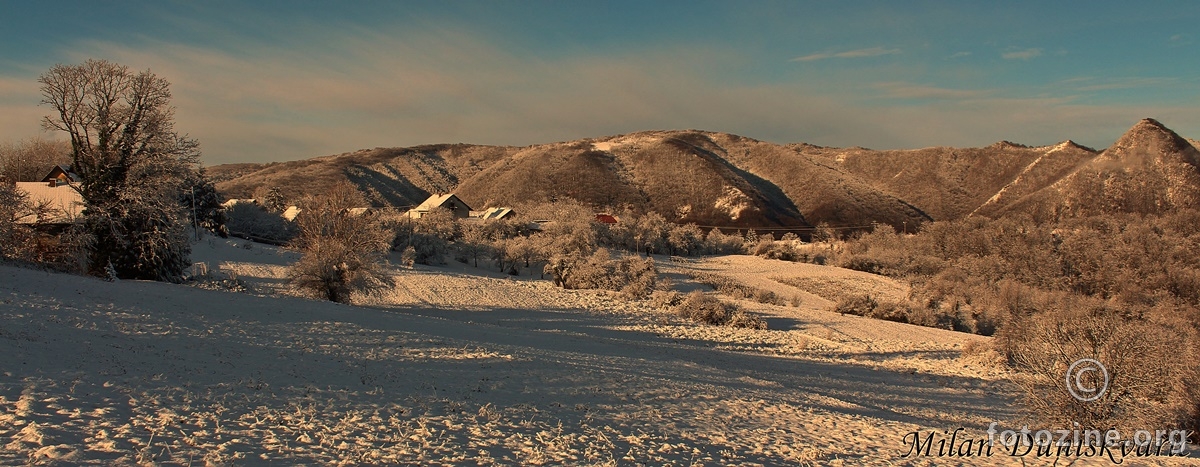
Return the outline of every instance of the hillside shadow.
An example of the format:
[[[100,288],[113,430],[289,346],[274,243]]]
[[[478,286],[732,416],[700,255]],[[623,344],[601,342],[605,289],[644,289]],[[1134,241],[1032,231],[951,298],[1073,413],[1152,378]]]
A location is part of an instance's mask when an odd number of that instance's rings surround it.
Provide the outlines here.
[[[430,193],[418,187],[401,174],[395,173],[389,175],[369,167],[360,165],[345,168],[344,173],[351,183],[368,193],[377,194],[381,199],[377,201],[385,206],[401,207],[406,206],[414,206],[422,202],[429,197]]]
[[[852,360],[836,363],[717,349],[718,342],[698,339],[675,339],[659,336],[651,332],[614,328],[610,318],[573,310],[534,310],[498,309],[490,313],[464,315],[449,311],[405,309],[392,309],[400,313],[445,322],[463,322],[491,330],[466,336],[456,326],[434,333],[447,338],[466,338],[478,344],[515,348],[520,353],[539,356],[531,361],[551,362],[562,370],[588,373],[626,380],[633,379],[664,380],[716,386],[771,401],[787,401],[794,397],[837,400],[834,404],[815,403],[816,407],[832,412],[937,427],[962,424],[955,414],[970,413],[990,420],[1008,420],[1018,415],[1011,407],[1015,396],[958,389],[970,386],[971,378],[945,376],[931,382],[923,375],[868,367]],[[921,354],[899,352],[892,356]],[[945,357],[945,353],[934,353],[935,358]]]
[[[786,195],[782,189],[774,183],[750,172],[746,171],[735,165],[726,158],[706,149],[700,145],[680,138],[674,139],[688,145],[693,150],[707,159],[731,172],[747,182],[773,205],[779,207],[784,213],[800,223],[800,227],[809,227],[810,225],[792,199]],[[784,227],[794,224],[787,219],[781,219],[775,216],[775,212],[769,212],[767,217]],[[707,142],[716,146],[714,142],[704,137]]]

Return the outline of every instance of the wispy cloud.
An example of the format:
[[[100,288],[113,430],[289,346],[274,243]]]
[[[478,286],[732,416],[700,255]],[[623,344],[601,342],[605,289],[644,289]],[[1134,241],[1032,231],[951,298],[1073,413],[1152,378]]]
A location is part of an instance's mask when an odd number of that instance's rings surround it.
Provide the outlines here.
[[[1090,92],[1123,89],[1150,88],[1171,85],[1179,82],[1179,78],[1169,77],[1128,77],[1108,78],[1078,77],[1060,81],[1059,84],[1067,86],[1074,91],[1081,92]]]
[[[955,59],[967,57],[972,55],[972,52],[968,51],[961,51],[953,54],[948,57],[950,59]]]
[[[139,69],[149,68],[171,82],[179,129],[200,140],[207,164],[297,159],[369,148],[452,142],[524,145],[653,129],[698,128],[731,132],[769,141],[894,148],[940,145],[977,146],[1004,139],[1043,145],[1069,138],[1094,146],[1106,146],[1137,119],[1152,115],[1189,135],[1200,134],[1200,120],[1193,106],[1181,104],[1089,105],[1061,97],[1087,87],[1151,85],[1149,81],[1082,78],[1050,89],[972,89],[973,84],[947,76],[886,78],[897,81],[880,83],[878,75],[846,73],[832,79],[765,82],[731,77],[728,70],[748,60],[741,49],[706,46],[669,45],[593,54],[540,55],[504,45],[503,40],[471,28],[395,28],[382,31],[321,25],[306,27],[297,46],[233,34],[227,43],[203,46],[161,41],[68,43],[43,62],[0,76],[0,141],[21,139],[39,131],[38,120],[50,110],[38,104],[37,75],[55,62],[78,63],[89,57],[106,58]],[[874,48],[827,52],[802,61],[902,54],[899,48]]]
[[[828,59],[833,58],[862,58],[900,54],[903,50],[896,48],[873,47],[868,48],[852,50],[840,52],[822,52],[794,58],[789,61],[804,62]]]
[[[832,125],[819,116],[847,115],[838,122],[854,121],[834,99],[802,83],[763,84],[730,82],[725,70],[744,59],[738,50],[673,46],[602,55],[538,57],[505,48],[499,41],[469,30],[440,29],[437,34],[413,29],[405,32],[323,31],[321,45],[294,50],[248,40],[229,50],[158,41],[133,45],[102,42],[74,44],[62,62],[73,63],[100,56],[139,69],[149,68],[172,83],[178,128],[201,141],[207,163],[298,159],[368,148],[451,142],[524,145],[651,129],[706,128],[777,141],[803,140],[807,129]],[[47,109],[36,107],[36,74],[29,78],[33,100],[24,106],[35,114],[22,116],[34,124]],[[795,108],[814,109],[813,118],[794,119]],[[21,136],[0,127],[0,140]]]
[[[1193,38],[1190,34],[1182,33],[1171,35],[1171,37],[1168,40],[1168,45],[1172,47],[1177,47],[1182,46],[1189,45],[1193,43]]]
[[[36,74],[21,76],[0,76],[0,131],[9,133],[9,135],[0,134],[0,143],[4,139],[16,140],[35,135],[41,130],[40,124],[42,116],[48,113],[48,108],[38,106],[41,98],[36,80]]]
[[[874,85],[877,89],[883,90],[885,98],[902,99],[924,99],[941,100],[972,99],[985,97],[993,93],[986,90],[976,90],[956,89],[902,82],[881,82]]]
[[[1028,60],[1043,55],[1043,50],[1040,48],[1031,48],[1027,49],[1005,52],[1001,54],[1002,58],[1010,60]]]

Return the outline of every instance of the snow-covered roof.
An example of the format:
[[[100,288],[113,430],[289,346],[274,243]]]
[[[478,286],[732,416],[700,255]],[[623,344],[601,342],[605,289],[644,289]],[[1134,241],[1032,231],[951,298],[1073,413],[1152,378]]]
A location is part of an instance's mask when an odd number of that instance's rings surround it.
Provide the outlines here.
[[[258,205],[258,201],[252,198],[250,199],[230,199],[222,203],[223,207],[228,209],[239,204],[251,204]]]
[[[38,222],[56,224],[71,223],[80,218],[85,206],[82,196],[76,189],[68,184],[57,184],[53,186],[45,182],[16,182],[16,188],[26,193],[31,204],[37,205],[44,204],[56,211],[46,218],[39,219],[35,216],[31,215],[18,219],[18,223],[31,224]]]
[[[69,167],[60,164],[54,166],[46,176],[42,180],[42,182],[48,182],[52,179],[68,182],[77,182],[79,179],[78,175],[73,172]]]
[[[466,207],[466,203],[453,194],[435,194],[432,195],[414,209],[416,211],[429,211],[437,207],[443,206],[453,198]]]
[[[512,214],[513,212],[512,208],[502,207],[494,207],[486,210],[479,216],[483,219],[502,219]]]
[[[290,221],[294,221],[295,219],[302,210],[297,206],[293,205],[289,206],[283,211],[282,216],[285,220]]]

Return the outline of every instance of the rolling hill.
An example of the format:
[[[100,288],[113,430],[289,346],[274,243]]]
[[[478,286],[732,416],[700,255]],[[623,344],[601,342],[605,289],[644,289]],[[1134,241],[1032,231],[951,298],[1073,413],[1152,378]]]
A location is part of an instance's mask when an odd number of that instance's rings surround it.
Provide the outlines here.
[[[1067,140],[1054,145],[1032,147],[1006,141],[979,148],[936,147],[908,150],[824,147],[801,143],[780,145],[726,133],[691,130],[651,131],[522,147],[451,144],[365,150],[298,161],[266,164],[231,164],[208,168],[219,188],[227,197],[252,197],[266,187],[279,187],[290,199],[319,192],[342,180],[355,184],[377,206],[408,207],[419,203],[431,194],[453,192],[475,208],[519,205],[570,197],[604,210],[654,211],[675,222],[736,228],[808,228],[823,222],[836,226],[861,226],[877,222],[908,229],[931,220],[951,220],[973,215],[996,216],[1014,212],[1064,214],[1111,210],[1147,210],[1146,202],[1158,209],[1200,205],[1200,177],[1196,174],[1197,142],[1180,137],[1155,120],[1145,118],[1103,153]],[[1102,185],[1099,199],[1086,194]]]

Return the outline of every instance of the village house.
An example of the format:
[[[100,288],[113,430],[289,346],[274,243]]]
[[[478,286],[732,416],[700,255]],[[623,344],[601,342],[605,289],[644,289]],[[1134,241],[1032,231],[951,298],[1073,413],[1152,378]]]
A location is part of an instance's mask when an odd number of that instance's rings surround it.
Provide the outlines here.
[[[29,225],[36,224],[46,226],[64,226],[74,223],[81,218],[85,205],[82,195],[73,185],[77,180],[77,176],[67,168],[60,165],[54,167],[41,182],[16,182],[15,187],[26,194],[30,203],[35,206],[43,206],[49,209],[45,216],[27,215],[17,220],[18,223]]]
[[[74,183],[78,181],[79,177],[67,167],[60,165],[55,165],[47,175],[42,180],[43,183],[55,182],[58,185]]]
[[[444,208],[450,211],[455,217],[464,219],[470,217],[471,207],[453,194],[436,194],[431,196],[418,206],[408,211],[408,216],[413,219],[420,219],[436,208]]]

